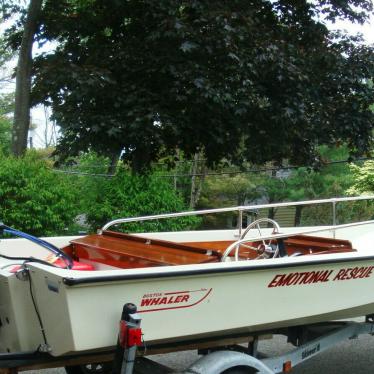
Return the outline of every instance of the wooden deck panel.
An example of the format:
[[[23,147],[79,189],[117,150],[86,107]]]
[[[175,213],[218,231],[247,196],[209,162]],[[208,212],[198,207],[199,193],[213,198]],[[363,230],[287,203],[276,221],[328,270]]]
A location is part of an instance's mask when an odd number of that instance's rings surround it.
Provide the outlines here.
[[[196,242],[186,242],[180,243],[157,239],[153,239],[121,233],[107,231],[100,235],[91,235],[71,241],[71,249],[74,259],[84,259],[121,268],[138,268],[160,266],[193,264],[213,262],[218,262],[226,249],[234,241]],[[355,251],[349,241],[302,235],[298,235],[284,240],[286,250],[288,255],[298,253],[302,255],[334,253]],[[240,246],[239,256],[243,259],[255,259],[258,255],[257,251]],[[248,242],[247,244],[256,247],[263,242]],[[233,256],[235,251],[233,250],[229,256]]]
[[[208,249],[198,248],[181,244],[166,241],[154,240],[127,235],[104,235],[91,235],[71,241],[73,252],[76,257],[104,263],[114,266],[121,267],[143,267],[169,265],[182,265],[196,263],[216,262],[220,256],[216,253],[211,253]]]

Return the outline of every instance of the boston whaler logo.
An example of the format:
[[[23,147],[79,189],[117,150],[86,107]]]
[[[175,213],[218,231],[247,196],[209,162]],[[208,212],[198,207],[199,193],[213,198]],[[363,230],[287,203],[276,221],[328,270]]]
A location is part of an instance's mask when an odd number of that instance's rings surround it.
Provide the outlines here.
[[[182,308],[186,308],[194,306],[202,302],[211,293],[212,289],[202,288],[203,289],[193,290],[176,291],[166,292],[160,292],[144,294],[139,303],[140,307],[138,313],[155,311],[175,309]]]

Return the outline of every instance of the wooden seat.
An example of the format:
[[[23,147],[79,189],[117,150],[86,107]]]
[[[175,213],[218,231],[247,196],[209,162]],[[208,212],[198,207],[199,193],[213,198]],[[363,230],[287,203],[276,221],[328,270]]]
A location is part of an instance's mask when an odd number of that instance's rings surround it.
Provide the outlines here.
[[[344,252],[351,252],[356,250],[352,248],[351,242],[347,240],[336,239],[304,235],[297,235],[297,236],[286,238],[284,242],[288,256],[296,252],[299,252],[306,255],[309,254],[318,254]]]
[[[166,241],[164,240],[152,239],[109,231],[105,231],[100,235],[91,235],[71,241],[71,248],[73,256],[77,259],[84,259],[109,265],[122,268],[134,268],[160,266],[193,264],[198,263],[217,262],[221,256],[219,252],[208,248]]]

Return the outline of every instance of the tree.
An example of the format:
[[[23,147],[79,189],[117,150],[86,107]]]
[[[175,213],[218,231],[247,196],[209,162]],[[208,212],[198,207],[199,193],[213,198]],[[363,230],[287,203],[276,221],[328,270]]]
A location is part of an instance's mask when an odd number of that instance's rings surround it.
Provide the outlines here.
[[[222,206],[235,206],[248,204],[248,202],[260,197],[262,192],[258,183],[260,179],[258,177],[252,178],[247,175],[240,174],[236,175],[226,175],[210,176],[206,181],[203,191],[201,200],[199,204],[199,208],[216,208]]]
[[[203,187],[201,197],[198,203],[198,209],[206,209],[245,205],[254,200],[261,197],[264,192],[262,186],[263,178],[256,175],[238,174],[234,174],[238,169],[231,166],[222,169],[222,174],[212,175],[206,177]],[[211,215],[207,215],[203,217],[204,228],[220,228],[237,224],[238,216],[237,212],[230,212]],[[253,212],[248,212],[245,214],[253,214]],[[246,221],[244,216],[244,222]],[[226,170],[227,174],[224,173]]]
[[[27,137],[30,124],[30,102],[32,71],[32,49],[34,40],[34,36],[37,31],[39,18],[42,6],[42,0],[30,0],[26,19],[24,25],[22,38],[19,53],[16,74],[15,108],[14,115],[14,119],[12,135],[12,152],[15,156],[19,156],[23,155],[27,147]]]
[[[363,22],[374,5],[368,0],[297,2],[284,0],[272,1],[211,1],[207,2],[166,0],[158,1],[105,1],[101,0],[56,2],[48,0],[43,8],[41,19],[43,25],[37,35],[37,41],[56,40],[60,43],[56,50],[37,59],[35,67],[34,101],[52,105],[54,116],[62,130],[62,137],[57,151],[64,156],[91,149],[106,155],[121,153],[139,171],[160,155],[174,153],[177,146],[188,158],[203,149],[209,165],[226,157],[236,164],[244,159],[257,163],[275,159],[279,164],[286,158],[297,164],[314,164],[318,155],[317,145],[347,142],[353,156],[368,151],[374,115],[369,109],[374,90],[366,82],[373,72],[373,49],[343,35],[332,35],[319,19],[323,17],[333,20],[343,18]]]

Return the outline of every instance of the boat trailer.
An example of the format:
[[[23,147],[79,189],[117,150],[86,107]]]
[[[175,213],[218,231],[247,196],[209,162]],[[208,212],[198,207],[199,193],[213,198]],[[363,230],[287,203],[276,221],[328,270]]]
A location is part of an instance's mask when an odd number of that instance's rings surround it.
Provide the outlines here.
[[[248,346],[235,345],[199,350],[203,356],[186,369],[178,374],[243,374],[250,373],[271,374],[286,373],[299,364],[348,339],[356,339],[359,335],[366,334],[374,335],[374,314],[366,317],[365,322],[341,321],[314,325],[290,327],[281,331],[269,332],[266,336],[275,333],[286,335],[288,339],[296,348],[282,355],[271,357],[266,357],[256,350],[261,336],[255,336]],[[0,374],[13,374],[23,371],[65,366],[67,374],[100,373],[127,374],[155,374],[176,373],[174,370],[141,355],[143,343],[142,338],[141,319],[134,304],[129,303],[124,305],[120,322],[116,350],[59,357],[52,357],[46,352],[6,353],[0,354]]]

